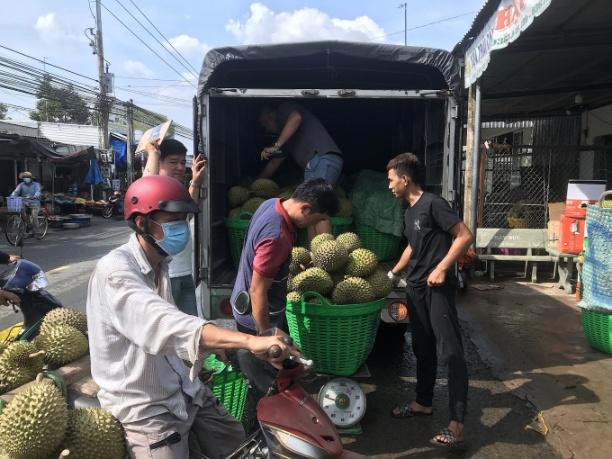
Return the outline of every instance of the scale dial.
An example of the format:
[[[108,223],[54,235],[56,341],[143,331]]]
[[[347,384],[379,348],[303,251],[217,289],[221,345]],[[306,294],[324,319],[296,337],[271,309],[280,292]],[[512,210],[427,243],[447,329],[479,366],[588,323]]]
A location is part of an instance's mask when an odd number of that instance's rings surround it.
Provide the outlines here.
[[[342,428],[352,427],[362,419],[365,414],[366,408],[366,397],[359,384],[352,380],[347,378],[336,378],[326,383],[321,389],[319,393],[319,404],[335,426]]]

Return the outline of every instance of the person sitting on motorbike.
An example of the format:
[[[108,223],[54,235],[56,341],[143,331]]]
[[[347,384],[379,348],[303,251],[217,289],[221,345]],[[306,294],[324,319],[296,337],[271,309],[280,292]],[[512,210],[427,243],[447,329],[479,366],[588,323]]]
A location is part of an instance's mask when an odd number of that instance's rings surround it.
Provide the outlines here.
[[[112,251],[98,262],[89,282],[87,301],[88,329],[92,377],[99,387],[98,398],[102,407],[112,413],[123,424],[129,457],[138,459],[152,458],[224,457],[240,445],[245,436],[242,425],[230,415],[197,376],[202,367],[201,358],[203,353],[220,349],[245,349],[277,366],[291,354],[299,355],[278,336],[258,337],[218,327],[198,317],[181,312],[173,302],[168,271],[169,257],[182,251],[189,240],[188,214],[196,213],[198,209],[185,187],[173,177],[151,175],[135,181],[125,193],[124,217],[134,232],[127,243]],[[268,351],[277,345],[282,352],[277,359],[268,358]]]
[[[34,178],[31,172],[25,171],[20,174],[19,177],[22,181],[10,195],[23,198],[23,205],[28,213],[33,227],[34,233],[39,235],[40,231],[38,219],[38,214],[40,210],[41,186]]]
[[[0,305],[5,304],[9,302],[18,305],[20,304],[20,300],[19,296],[9,291],[4,290],[0,288]],[[7,253],[0,251],[0,264],[6,264],[13,263],[19,260],[20,257],[16,255],[11,255]]]

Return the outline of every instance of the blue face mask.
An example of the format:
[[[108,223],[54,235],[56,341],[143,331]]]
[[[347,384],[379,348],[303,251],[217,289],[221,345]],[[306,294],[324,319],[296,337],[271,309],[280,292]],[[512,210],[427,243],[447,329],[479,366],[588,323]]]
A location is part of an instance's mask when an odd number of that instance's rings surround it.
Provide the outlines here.
[[[30,178],[25,178],[23,179],[24,183],[28,184],[32,182],[32,179]]]
[[[151,220],[162,228],[164,235],[163,239],[156,241],[157,245],[165,252],[169,255],[173,256],[178,254],[184,250],[189,241],[190,235],[190,231],[188,223],[183,220],[164,223],[159,223]]]

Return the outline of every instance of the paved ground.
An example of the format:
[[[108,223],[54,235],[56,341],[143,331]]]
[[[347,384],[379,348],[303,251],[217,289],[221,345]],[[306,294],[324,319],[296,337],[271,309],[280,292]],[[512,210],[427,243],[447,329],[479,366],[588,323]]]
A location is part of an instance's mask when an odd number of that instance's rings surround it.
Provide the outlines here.
[[[88,280],[97,260],[114,248],[126,241],[131,230],[127,227],[123,221],[114,219],[106,220],[100,217],[93,217],[91,226],[75,230],[56,230],[50,229],[48,235],[41,241],[31,238],[25,241],[23,252],[23,257],[41,266],[46,273],[49,283],[49,291],[67,306],[84,311]],[[0,330],[21,321],[21,315],[15,313],[9,308],[0,305]],[[19,254],[19,248],[8,246],[2,233],[0,243],[0,250],[14,254]]]

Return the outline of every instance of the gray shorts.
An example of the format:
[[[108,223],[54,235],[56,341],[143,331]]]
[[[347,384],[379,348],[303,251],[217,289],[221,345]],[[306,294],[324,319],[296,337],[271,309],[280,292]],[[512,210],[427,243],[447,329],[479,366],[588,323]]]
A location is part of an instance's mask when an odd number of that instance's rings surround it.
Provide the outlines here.
[[[232,417],[223,406],[212,394],[206,386],[198,398],[202,400],[202,407],[192,404],[188,409],[188,420],[182,421],[168,413],[132,423],[122,424],[125,430],[128,456],[133,459],[220,459],[226,457],[240,445],[245,440],[245,434],[241,423]],[[166,439],[175,432],[180,435],[180,441],[153,449],[149,447]]]
[[[341,156],[329,153],[327,154],[316,154],[307,164],[304,173],[304,180],[311,180],[319,178],[323,178],[330,184],[335,185],[342,170],[343,160]]]

